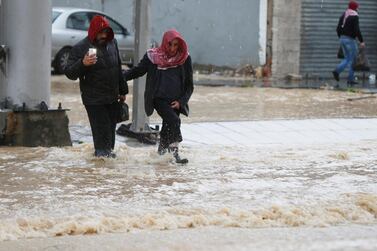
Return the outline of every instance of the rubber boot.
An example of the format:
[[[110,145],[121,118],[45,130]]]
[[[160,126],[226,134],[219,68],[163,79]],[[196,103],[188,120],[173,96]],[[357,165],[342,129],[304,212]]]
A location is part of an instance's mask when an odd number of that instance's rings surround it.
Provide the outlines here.
[[[116,158],[116,154],[110,150],[102,150],[99,149],[95,150],[95,154],[94,152],[95,157],[104,158]]]
[[[163,154],[167,153],[168,149],[165,145],[161,143],[161,140],[159,143],[158,149],[157,151],[159,155],[165,155]]]
[[[182,158],[179,156],[178,147],[176,146],[172,146],[174,147],[169,147],[169,152],[171,152],[172,153],[174,158],[175,158],[176,163],[182,164],[186,164],[188,163],[188,159],[186,158]]]

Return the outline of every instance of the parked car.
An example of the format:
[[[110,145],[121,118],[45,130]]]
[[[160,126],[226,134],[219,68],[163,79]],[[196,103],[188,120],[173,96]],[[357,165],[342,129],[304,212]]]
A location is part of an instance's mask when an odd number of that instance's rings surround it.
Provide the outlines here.
[[[95,10],[63,7],[54,7],[52,10],[52,52],[51,56],[52,64],[55,73],[62,73],[65,66],[68,60],[70,50],[74,45],[87,36],[87,31],[89,27],[91,19],[96,15],[100,15],[107,18],[114,32],[115,37],[117,40],[122,64],[132,65],[134,52],[134,37],[129,33],[127,29],[106,14]]]

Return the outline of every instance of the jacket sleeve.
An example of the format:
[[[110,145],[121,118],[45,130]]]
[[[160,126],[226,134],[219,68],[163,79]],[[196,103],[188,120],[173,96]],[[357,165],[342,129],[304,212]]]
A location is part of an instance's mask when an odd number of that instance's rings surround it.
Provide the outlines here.
[[[116,39],[114,39],[114,41],[116,48],[118,57],[119,71],[119,94],[121,95],[125,95],[129,93],[128,86],[127,82],[124,80],[122,70],[122,64],[119,51],[118,46]]]
[[[67,65],[64,70],[65,75],[71,80],[75,80],[85,75],[86,70],[84,65],[83,64],[82,60],[85,54],[85,53],[81,47],[82,46],[75,46],[71,49]]]
[[[363,38],[360,30],[359,23],[359,18],[360,17],[356,16],[355,25],[356,32],[356,36],[360,42],[361,43],[363,43]]]
[[[147,73],[148,69],[148,65],[151,63],[146,53],[136,67],[135,66],[130,69],[126,71],[123,71],[123,76],[126,81],[134,79],[142,76]]]
[[[344,17],[344,13],[339,19],[336,31],[337,31],[338,38],[340,38],[342,30],[343,21]]]
[[[192,66],[191,57],[189,56],[186,61],[184,65],[185,69],[185,92],[183,96],[178,100],[181,106],[183,106],[187,104],[192,94],[194,89],[193,82],[193,71]]]

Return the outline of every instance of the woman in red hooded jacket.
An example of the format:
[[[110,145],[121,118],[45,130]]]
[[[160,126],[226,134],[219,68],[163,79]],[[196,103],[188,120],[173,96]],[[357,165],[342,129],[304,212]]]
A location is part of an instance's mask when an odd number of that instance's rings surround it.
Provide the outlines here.
[[[158,153],[162,155],[169,151],[172,152],[177,163],[187,163],[189,160],[180,158],[178,151],[178,145],[182,140],[182,136],[180,128],[181,124],[180,115],[181,113],[188,116],[189,111],[188,102],[193,91],[193,76],[191,58],[189,54],[187,45],[181,34],[174,30],[169,30],[164,33],[161,45],[157,48],[149,49],[137,66],[134,67],[124,73],[125,80],[131,80],[147,74],[145,94],[145,111],[149,117],[155,109],[162,119],[162,128],[160,134],[160,140],[158,149]]]

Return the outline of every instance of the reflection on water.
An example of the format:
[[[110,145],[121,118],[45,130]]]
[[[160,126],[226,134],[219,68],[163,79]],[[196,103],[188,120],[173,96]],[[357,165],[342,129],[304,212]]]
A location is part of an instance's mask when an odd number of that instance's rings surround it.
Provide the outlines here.
[[[114,160],[92,158],[92,144],[83,144],[65,148],[0,148],[0,182],[3,188],[0,192],[0,240],[6,240],[20,238],[132,231],[136,229],[166,229],[189,228],[204,226],[237,227],[245,228],[287,226],[325,226],[349,223],[368,224],[377,222],[377,168],[375,164],[377,157],[375,150],[377,143],[369,142],[349,147],[326,145],[306,149],[282,147],[271,147],[267,153],[265,147],[245,148],[210,147],[212,148],[185,146],[182,151],[191,161],[188,166],[174,165],[170,156],[158,157],[154,147],[134,148],[118,142],[117,153],[119,157]]]

